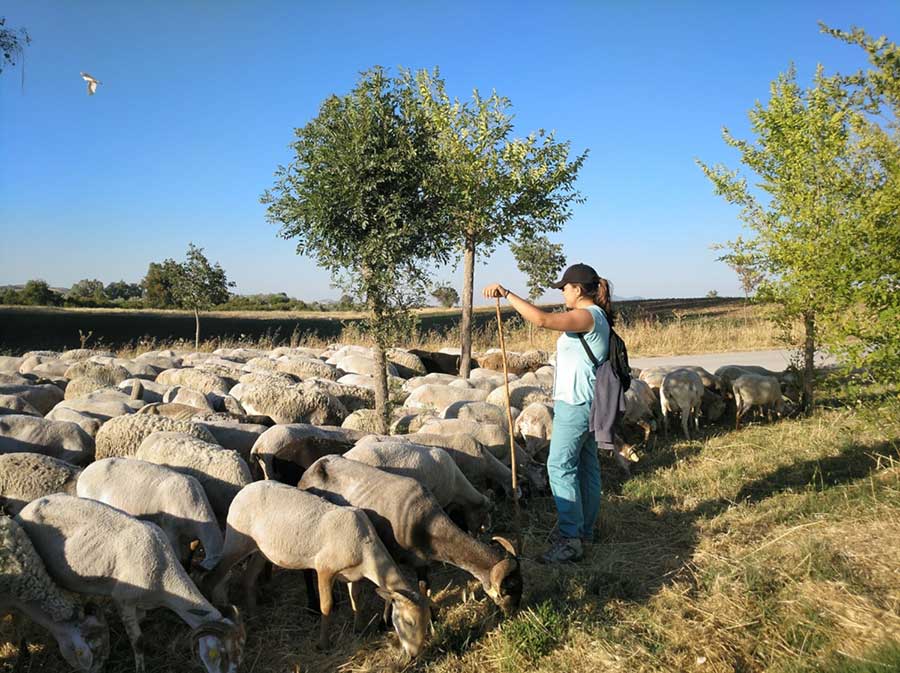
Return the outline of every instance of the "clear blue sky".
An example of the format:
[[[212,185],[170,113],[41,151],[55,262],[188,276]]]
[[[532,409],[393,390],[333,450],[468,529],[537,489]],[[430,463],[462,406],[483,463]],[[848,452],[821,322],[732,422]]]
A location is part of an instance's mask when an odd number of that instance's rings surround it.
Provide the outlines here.
[[[745,136],[746,113],[755,100],[767,98],[769,82],[793,61],[805,83],[819,61],[828,69],[849,71],[865,63],[861,51],[818,33],[817,20],[848,29],[853,24],[900,41],[900,0],[865,2],[609,2],[543,3],[333,2],[110,2],[29,0],[3,3],[8,27],[26,26],[33,40],[26,53],[24,93],[19,65],[0,76],[0,285],[44,277],[53,286],[67,286],[81,278],[139,281],[151,261],[182,257],[190,240],[221,262],[241,293],[285,291],[304,300],[337,296],[326,271],[295,255],[292,243],[278,238],[257,200],[278,164],[288,162],[292,129],[309,121],[326,95],[349,91],[360,71],[374,65],[440,69],[452,94],[466,98],[473,88],[496,90],[513,101],[519,135],[543,126],[591,153],[577,183],[586,200],[555,240],[563,243],[569,262],[588,262],[613,281],[617,295],[661,297],[740,293],[733,274],[708,247],[740,232],[736,211],[718,199],[693,159],[738,164],[719,136],[723,125]],[[494,280],[524,290],[524,280],[506,248],[476,268],[476,288]],[[103,82],[96,96],[87,97],[82,69]],[[441,277],[461,286],[461,270],[447,269]]]

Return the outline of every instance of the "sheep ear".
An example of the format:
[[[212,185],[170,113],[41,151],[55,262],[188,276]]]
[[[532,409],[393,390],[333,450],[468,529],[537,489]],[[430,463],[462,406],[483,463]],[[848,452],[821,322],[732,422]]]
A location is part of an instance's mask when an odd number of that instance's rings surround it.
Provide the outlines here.
[[[199,609],[188,609],[187,612],[195,616],[200,617],[205,617],[209,615],[211,611]]]
[[[510,554],[514,557],[518,556],[517,555],[515,548],[511,541],[504,537],[499,536],[495,536],[491,539],[498,543],[502,547]]]
[[[432,594],[430,589],[428,588],[427,583],[423,580],[418,581],[418,588],[421,595],[427,598],[430,598]]]
[[[384,589],[380,587],[376,587],[376,594],[386,601],[392,601],[392,593],[390,590]]]

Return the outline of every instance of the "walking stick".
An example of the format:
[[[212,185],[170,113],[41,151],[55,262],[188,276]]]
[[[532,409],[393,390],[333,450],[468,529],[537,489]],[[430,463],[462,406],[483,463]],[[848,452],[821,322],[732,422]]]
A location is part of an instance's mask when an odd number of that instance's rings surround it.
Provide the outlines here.
[[[500,307],[500,298],[496,296],[496,314],[503,365],[509,440],[510,448],[511,475],[514,506],[514,521],[516,540],[516,550],[518,554],[522,555],[522,548],[521,519],[519,501],[519,494],[517,478],[517,466],[511,409],[508,372],[508,366]]]

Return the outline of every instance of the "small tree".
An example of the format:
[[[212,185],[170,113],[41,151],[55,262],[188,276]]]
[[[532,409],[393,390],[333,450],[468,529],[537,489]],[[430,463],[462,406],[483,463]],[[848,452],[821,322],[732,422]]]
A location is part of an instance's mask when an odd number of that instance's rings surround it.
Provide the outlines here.
[[[27,282],[19,294],[20,300],[22,304],[31,305],[56,306],[60,305],[62,301],[62,296],[57,292],[51,289],[46,281],[39,279],[34,279]]]
[[[136,299],[142,297],[142,288],[140,284],[134,283],[128,283],[123,280],[108,283],[103,292],[108,300],[123,300]]]
[[[203,249],[197,247],[190,243],[186,255],[186,260],[181,266],[181,272],[176,278],[173,288],[173,293],[176,303],[181,307],[193,311],[195,319],[195,349],[199,348],[200,326],[200,311],[208,310],[218,304],[225,303],[229,297],[229,287],[233,287],[234,283],[227,280],[225,272],[218,263],[212,266],[203,253]]]
[[[739,261],[732,260],[727,263],[737,275],[746,299],[749,300],[750,296],[754,294],[757,288],[764,278],[764,276],[754,265],[743,263]],[[736,245],[740,246],[740,242]]]
[[[485,99],[475,89],[470,102],[462,103],[449,97],[437,70],[433,73],[423,71],[405,76],[416,91],[418,104],[430,118],[438,131],[439,151],[442,162],[442,186],[447,192],[447,221],[455,226],[454,237],[463,254],[464,281],[462,299],[460,376],[467,379],[471,363],[474,268],[476,253],[489,254],[498,246],[516,238],[527,239],[541,232],[558,231],[570,216],[572,204],[583,201],[573,184],[588,152],[569,160],[570,142],[558,142],[553,134],[542,129],[521,139],[514,138],[510,100],[493,93]]]
[[[719,294],[717,290],[714,289],[707,292],[706,297],[711,299],[718,298]]]
[[[415,101],[408,81],[388,77],[380,66],[362,73],[354,89],[347,96],[331,96],[322,103],[318,115],[295,133],[294,160],[286,167],[278,167],[275,186],[262,197],[270,221],[281,224],[281,237],[297,240],[297,253],[313,255],[320,265],[331,270],[334,282],[365,302],[369,315],[365,325],[375,339],[375,401],[382,433],[388,426],[388,398],[385,349],[399,332],[408,331],[413,324],[410,306],[421,304],[428,282],[428,263],[448,263],[453,241],[448,235],[434,129]]]
[[[23,53],[23,47],[28,45],[32,41],[25,27],[17,30],[9,29],[5,27],[6,17],[0,17],[0,53],[2,53],[2,58],[0,58],[0,73],[2,73],[4,66],[15,66],[17,58],[21,57]]]
[[[445,308],[450,308],[459,303],[459,295],[456,289],[448,285],[443,285],[435,288],[431,293],[432,297],[439,302],[439,304]]]
[[[552,244],[546,236],[539,235],[528,239],[520,240],[511,244],[510,247],[516,259],[519,270],[527,276],[528,295],[531,302],[536,302],[559,276],[565,264],[565,257],[563,253],[562,244]],[[534,337],[534,326],[529,322],[529,340],[533,345]]]
[[[150,262],[146,276],[141,283],[144,298],[148,307],[165,309],[176,306],[176,301],[174,293],[174,288],[182,271],[181,264],[171,259],[167,259],[160,263]]]
[[[102,301],[104,298],[104,285],[100,280],[94,279],[82,279],[73,284],[68,292],[68,296],[74,298],[83,300]]]

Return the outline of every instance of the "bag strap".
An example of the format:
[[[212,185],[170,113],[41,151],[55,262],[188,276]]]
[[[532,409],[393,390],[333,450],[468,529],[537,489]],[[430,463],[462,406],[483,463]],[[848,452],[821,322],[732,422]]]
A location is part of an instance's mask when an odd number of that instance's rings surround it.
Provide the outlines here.
[[[597,359],[593,352],[587,343],[584,337],[583,333],[578,333],[578,337],[582,344],[587,354],[596,369],[600,364]]]

